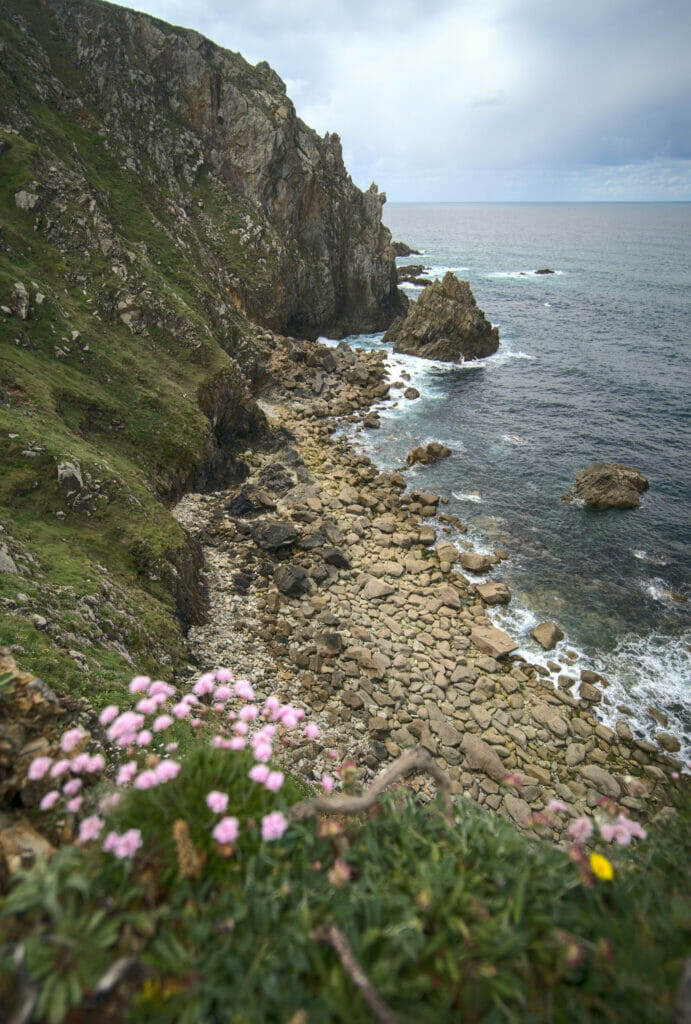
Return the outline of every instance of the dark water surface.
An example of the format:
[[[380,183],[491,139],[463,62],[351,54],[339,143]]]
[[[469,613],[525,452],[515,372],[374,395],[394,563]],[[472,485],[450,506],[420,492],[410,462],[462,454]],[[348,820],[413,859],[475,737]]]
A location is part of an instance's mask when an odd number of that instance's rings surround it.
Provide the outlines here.
[[[500,332],[500,351],[488,360],[458,368],[402,356],[394,357],[393,379],[407,370],[423,397],[384,408],[381,430],[358,435],[380,466],[400,465],[414,443],[441,440],[454,450],[451,459],[416,471],[415,482],[450,496],[450,509],[470,525],[472,538],[488,547],[505,546],[511,557],[492,575],[509,583],[515,598],[501,624],[520,639],[527,654],[545,661],[527,634],[539,619],[554,618],[568,634],[561,648],[579,651],[579,666],[595,666],[614,679],[607,711],[613,722],[621,702],[633,708],[639,733],[651,735],[655,724],[646,711],[653,703],[670,714],[670,729],[690,743],[691,695],[688,511],[691,492],[690,423],[691,204],[390,204],[384,217],[394,236],[425,253],[398,263],[426,263],[435,277],[450,268],[470,282],[477,301]],[[624,462],[642,470],[652,483],[639,510],[596,512],[560,500],[580,470],[593,461]],[[377,335],[350,341],[379,347]],[[534,275],[541,268],[554,269],[556,274]]]

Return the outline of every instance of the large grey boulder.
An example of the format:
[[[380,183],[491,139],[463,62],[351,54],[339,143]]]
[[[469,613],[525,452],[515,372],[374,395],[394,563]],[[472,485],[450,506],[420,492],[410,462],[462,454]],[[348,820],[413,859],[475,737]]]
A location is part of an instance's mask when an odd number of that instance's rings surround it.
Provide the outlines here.
[[[587,506],[600,509],[616,508],[623,509],[639,507],[641,500],[641,495],[649,486],[649,481],[640,471],[623,464],[595,462],[578,474],[574,486],[574,492]]]
[[[394,343],[394,351],[442,361],[457,362],[487,357],[497,351],[499,344],[498,330],[492,326],[478,306],[467,281],[460,281],[450,270],[441,281],[437,280],[426,286],[416,303],[411,304],[405,320],[399,318],[392,323],[383,340]]]

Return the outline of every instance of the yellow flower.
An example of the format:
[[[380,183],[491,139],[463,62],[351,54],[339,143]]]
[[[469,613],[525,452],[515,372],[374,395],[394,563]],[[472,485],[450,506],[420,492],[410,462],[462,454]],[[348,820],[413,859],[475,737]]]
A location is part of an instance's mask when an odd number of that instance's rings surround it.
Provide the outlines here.
[[[596,853],[590,853],[590,867],[594,874],[599,878],[606,881],[612,880],[614,874],[613,867],[606,857]]]

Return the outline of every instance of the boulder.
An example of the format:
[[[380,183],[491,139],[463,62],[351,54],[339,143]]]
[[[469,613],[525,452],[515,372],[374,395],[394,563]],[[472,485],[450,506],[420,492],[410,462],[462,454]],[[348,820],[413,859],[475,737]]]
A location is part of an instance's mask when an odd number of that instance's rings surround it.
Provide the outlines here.
[[[499,604],[509,604],[511,596],[509,588],[503,583],[489,582],[487,583],[478,585],[476,588],[477,593],[485,604],[492,606]]]
[[[462,740],[461,746],[467,765],[472,771],[479,771],[487,775],[496,782],[501,782],[505,779],[507,772],[498,755],[491,746],[477,736],[471,733],[465,733]]]
[[[451,455],[451,449],[439,442],[431,442],[425,447],[417,446],[409,452],[406,458],[407,465],[411,466],[417,463],[427,465],[438,461]]]
[[[542,268],[544,269],[539,269],[535,271],[535,275],[546,275],[555,274],[554,270],[547,268]]]
[[[406,399],[410,400],[414,400],[420,397],[420,393],[418,389],[413,386],[409,386],[404,390],[403,394]]]
[[[554,648],[559,641],[563,639],[564,635],[563,631],[552,621],[541,623],[531,631],[531,636],[546,650],[550,650]]]
[[[80,466],[76,461],[71,461],[67,460],[60,463],[57,468],[58,484],[67,496],[78,493],[83,489],[83,481]]]
[[[442,541],[436,545],[436,553],[440,562],[447,562],[452,564],[458,560],[459,556],[458,550],[453,543],[446,541]]]
[[[461,281],[449,270],[441,282],[437,280],[426,286],[416,303],[411,304],[405,319],[397,318],[391,325],[383,341],[394,342],[394,351],[442,361],[457,362],[486,357],[496,352],[499,344],[498,330],[492,327],[477,304],[467,281]]]
[[[298,529],[291,523],[278,520],[263,519],[254,523],[251,529],[252,538],[259,547],[267,551],[277,551],[288,547],[294,543],[300,535]]]
[[[286,564],[279,564],[274,571],[274,581],[278,589],[284,594],[291,597],[298,597],[305,593],[309,588],[309,582],[306,571],[298,566]]]
[[[349,558],[341,548],[331,545],[326,545],[321,549],[321,554],[325,563],[340,569],[349,569],[351,565]]]
[[[392,241],[391,246],[396,257],[407,257],[413,255],[422,255],[419,251],[410,247],[405,243],[398,241]]]
[[[577,475],[574,486],[574,494],[589,507],[601,509],[617,508],[622,509],[639,507],[641,500],[641,495],[649,486],[649,480],[639,471],[623,464],[605,463],[593,463]]]
[[[471,629],[471,640],[475,647],[483,653],[488,654],[492,657],[498,659],[510,653],[518,648],[518,643],[502,630],[491,626],[476,626]]]
[[[379,414],[375,411],[371,411],[364,417],[363,424],[364,427],[370,429],[379,429],[381,425]]]
[[[493,558],[489,555],[472,552],[462,552],[460,555],[460,561],[463,568],[471,572],[482,573],[488,571],[491,567],[493,563]]]
[[[17,574],[17,567],[6,546],[1,544],[0,545],[0,572],[11,574]]]

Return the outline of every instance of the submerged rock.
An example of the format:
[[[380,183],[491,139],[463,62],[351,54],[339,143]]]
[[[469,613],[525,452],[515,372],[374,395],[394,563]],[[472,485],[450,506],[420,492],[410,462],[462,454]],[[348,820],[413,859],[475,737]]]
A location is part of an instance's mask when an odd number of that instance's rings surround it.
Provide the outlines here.
[[[595,462],[577,475],[574,487],[575,496],[583,500],[587,506],[601,509],[614,508],[634,508],[640,506],[642,493],[649,488],[649,481],[640,471],[622,464]]]
[[[457,362],[486,357],[496,352],[499,345],[498,328],[493,328],[477,305],[468,281],[461,281],[448,271],[442,281],[434,281],[425,288],[417,302],[412,304],[405,319],[399,318],[394,321],[383,339],[394,343],[394,351],[442,361]]]
[[[421,446],[417,446],[409,452],[406,458],[406,462],[408,466],[412,466],[418,463],[428,465],[451,455],[451,449],[439,442],[432,442],[425,447]]]

